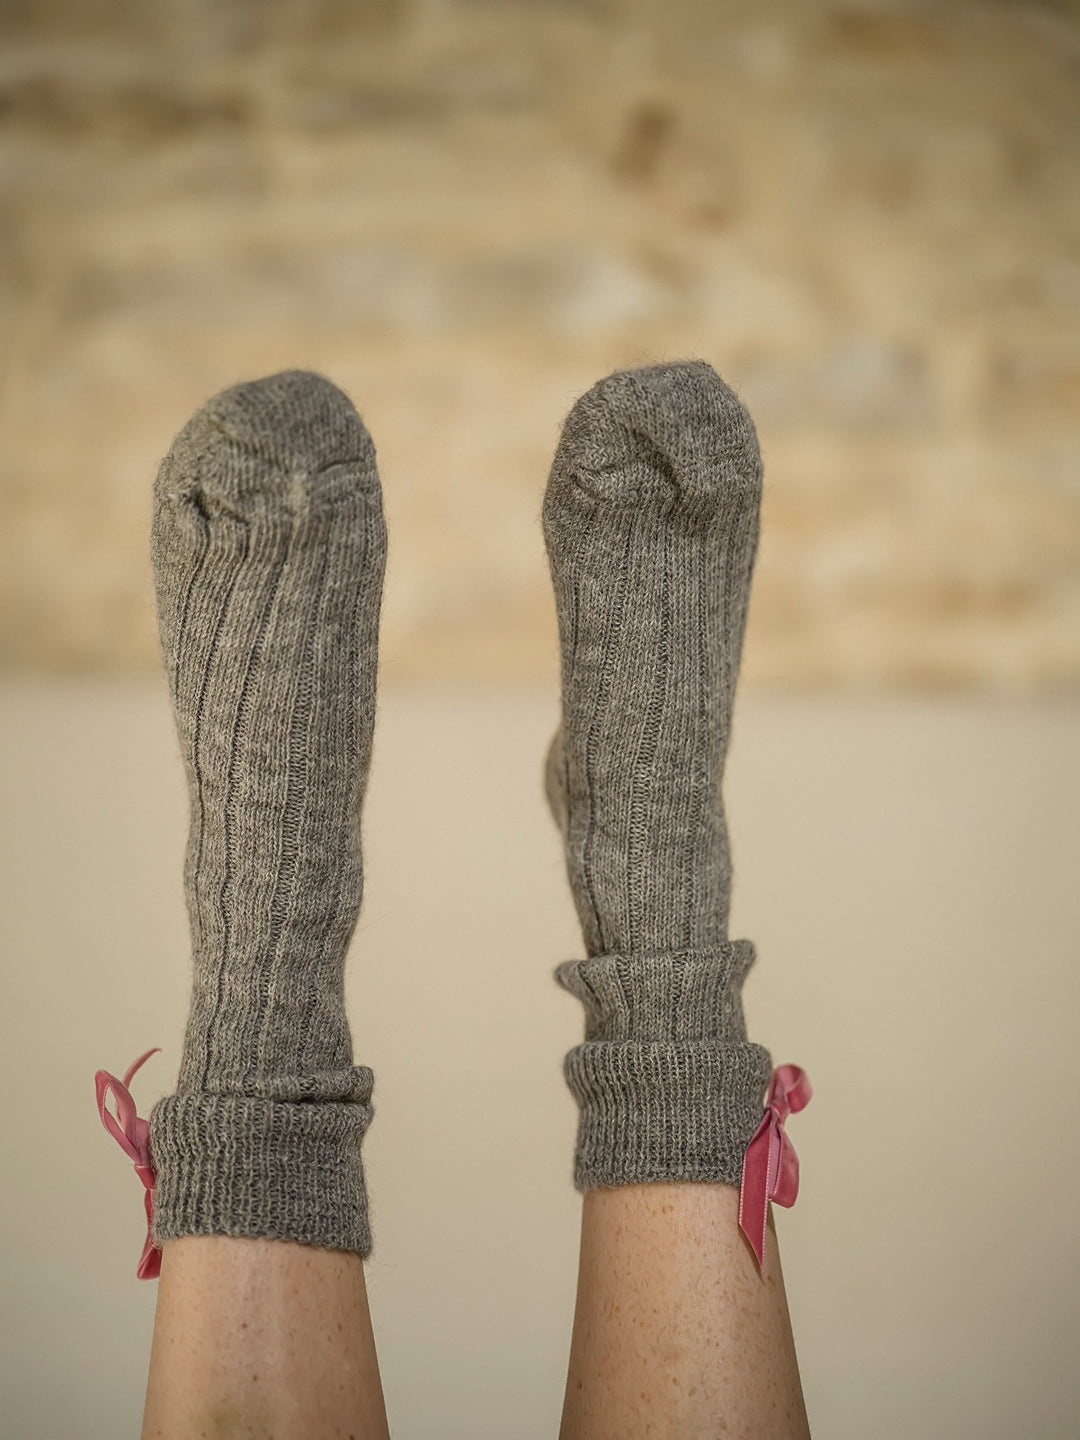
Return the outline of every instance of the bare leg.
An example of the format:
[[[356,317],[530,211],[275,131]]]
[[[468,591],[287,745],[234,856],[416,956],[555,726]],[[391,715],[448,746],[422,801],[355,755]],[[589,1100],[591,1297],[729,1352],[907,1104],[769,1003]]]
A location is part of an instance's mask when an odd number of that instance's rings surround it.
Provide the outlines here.
[[[561,1440],[632,1440],[646,1436],[661,1440],[802,1440],[809,1435],[772,1218],[767,1232],[765,1279],[737,1225],[738,1191],[730,1186],[702,1184],[655,1184],[589,1190],[584,1197],[579,1282]]]
[[[223,1236],[191,1236],[164,1242],[142,1440],[304,1440],[387,1440],[388,1431],[360,1255],[283,1241]]]

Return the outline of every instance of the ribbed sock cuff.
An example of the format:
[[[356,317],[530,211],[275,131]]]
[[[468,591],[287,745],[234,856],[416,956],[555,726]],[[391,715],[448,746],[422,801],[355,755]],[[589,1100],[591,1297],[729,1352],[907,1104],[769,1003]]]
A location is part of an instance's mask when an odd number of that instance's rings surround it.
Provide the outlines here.
[[[566,1055],[564,1073],[581,1111],[574,1174],[576,1188],[668,1181],[707,1181],[739,1185],[745,1149],[761,1119],[771,1068],[770,1052],[746,1039],[740,986],[755,958],[752,944],[741,940],[710,949],[663,954],[603,956],[562,964],[555,973],[560,984],[583,1001],[586,1013],[586,1041]]]
[[[291,1102],[241,1096],[178,1093],[157,1102],[150,1114],[150,1149],[156,1172],[153,1231],[155,1242],[192,1234],[221,1234],[289,1240],[369,1255],[372,1245],[360,1143],[372,1117],[371,1103]],[[366,1096],[371,1094],[370,1071],[366,1071]]]
[[[745,1149],[760,1121],[772,1063],[768,1051],[753,1043],[655,1042],[587,1042],[568,1053],[563,1072],[581,1110],[573,1177],[577,1188],[671,1181],[706,1181],[739,1185]]]

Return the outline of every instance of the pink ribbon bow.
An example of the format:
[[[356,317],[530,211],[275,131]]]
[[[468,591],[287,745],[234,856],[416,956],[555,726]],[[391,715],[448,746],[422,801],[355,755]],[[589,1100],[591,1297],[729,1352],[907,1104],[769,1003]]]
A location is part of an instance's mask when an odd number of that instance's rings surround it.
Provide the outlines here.
[[[784,1123],[789,1114],[802,1110],[811,1098],[812,1092],[808,1076],[798,1065],[784,1064],[773,1070],[766,1102],[766,1112],[745,1151],[739,1205],[739,1226],[750,1242],[764,1274],[764,1243],[769,1201],[791,1208],[797,1198],[799,1181],[799,1162],[794,1148],[784,1129]]]
[[[160,1050],[159,1046],[146,1052],[131,1064],[121,1081],[105,1070],[97,1071],[95,1077],[97,1102],[100,1118],[107,1129],[134,1163],[135,1171],[145,1188],[144,1196],[147,1225],[147,1235],[137,1269],[138,1279],[153,1279],[159,1276],[162,1252],[154,1243],[152,1234],[153,1196],[156,1178],[150,1155],[148,1122],[137,1114],[136,1107],[128,1088],[134,1075],[149,1057]],[[115,1117],[105,1106],[110,1091],[114,1096],[116,1108]]]

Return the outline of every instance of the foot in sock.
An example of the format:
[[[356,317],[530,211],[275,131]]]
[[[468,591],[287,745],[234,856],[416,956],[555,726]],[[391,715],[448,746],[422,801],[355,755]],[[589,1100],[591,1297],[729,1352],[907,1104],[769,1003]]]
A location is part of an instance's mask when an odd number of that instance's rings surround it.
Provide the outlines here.
[[[682,362],[617,373],[599,382],[572,407],[556,453],[543,506],[544,530],[555,593],[562,653],[562,721],[547,756],[545,779],[550,806],[563,832],[568,873],[589,959],[560,965],[557,978],[586,1008],[586,1042],[567,1055],[565,1076],[582,1110],[574,1177],[578,1186],[703,1179],[738,1185],[745,1147],[759,1122],[771,1067],[768,1052],[746,1040],[740,988],[755,955],[748,941],[728,942],[730,863],[721,788],[758,531],[762,463],[747,410],[704,362]]]
[[[213,1233],[289,1239],[367,1254],[371,1244],[360,1144],[371,1117],[372,1071],[354,1063],[343,995],[344,957],[360,911],[363,875],[359,826],[373,736],[379,611],[387,539],[373,443],[350,401],[328,381],[306,372],[288,372],[230,388],[207,403],[180,432],[156,477],[151,542],[161,644],[189,786],[190,826],[184,878],[193,944],[193,992],[176,1093],[157,1103],[150,1116],[151,1149],[157,1172],[154,1238]]]

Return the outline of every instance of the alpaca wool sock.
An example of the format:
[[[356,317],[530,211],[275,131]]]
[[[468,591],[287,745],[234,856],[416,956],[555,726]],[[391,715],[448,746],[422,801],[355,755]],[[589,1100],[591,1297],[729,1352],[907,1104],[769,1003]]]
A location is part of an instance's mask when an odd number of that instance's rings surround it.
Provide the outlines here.
[[[760,1120],[771,1067],[769,1053],[746,1039],[740,987],[755,955],[749,942],[727,940],[731,868],[721,788],[758,531],[762,465],[753,424],[742,404],[707,363],[680,362],[612,374],[576,402],[564,426],[544,499],[543,524],[556,600],[562,656],[562,722],[548,753],[545,777],[549,803],[564,835],[567,869],[589,959],[561,964],[556,978],[586,1006],[586,1040],[566,1057],[565,1076],[581,1110],[574,1178],[578,1187],[695,1179],[738,1185],[745,1148]]]
[[[289,1239],[368,1254],[371,1241],[360,1145],[371,1116],[372,1072],[354,1063],[343,995],[344,961],[361,903],[363,873],[359,830],[374,724],[378,620],[387,541],[373,443],[350,401],[328,381],[307,372],[288,372],[232,387],[210,400],[179,433],[156,478],[151,543],[161,644],[189,786],[190,826],[184,874],[193,950],[193,988],[176,1093],[158,1102],[150,1115],[150,1143],[157,1174],[154,1239],[210,1233]]]

